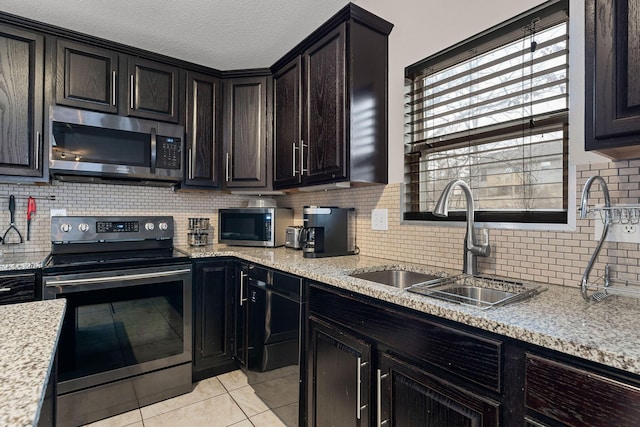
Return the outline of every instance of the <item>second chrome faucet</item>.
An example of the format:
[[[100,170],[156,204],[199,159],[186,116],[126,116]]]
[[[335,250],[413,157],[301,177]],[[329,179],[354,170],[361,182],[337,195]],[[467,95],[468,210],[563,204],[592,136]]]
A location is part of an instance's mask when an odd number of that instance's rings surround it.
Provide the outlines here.
[[[446,185],[433,211],[433,215],[444,217],[448,216],[448,205],[451,194],[456,186],[461,188],[465,195],[467,211],[466,214],[466,231],[464,247],[463,274],[477,275],[477,256],[488,257],[491,253],[491,249],[488,237],[488,231],[484,228],[484,243],[481,244],[477,242],[474,232],[474,203],[471,191],[468,185],[462,180],[453,180]]]

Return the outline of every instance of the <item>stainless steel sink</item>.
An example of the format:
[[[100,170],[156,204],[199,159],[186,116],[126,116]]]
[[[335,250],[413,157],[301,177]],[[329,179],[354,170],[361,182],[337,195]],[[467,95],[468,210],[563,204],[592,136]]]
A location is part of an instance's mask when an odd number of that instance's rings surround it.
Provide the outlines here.
[[[439,289],[435,289],[428,295],[437,298],[449,301],[462,303],[481,307],[487,305],[497,305],[505,302],[519,294],[501,290],[479,287],[481,286],[459,286],[455,285]]]
[[[484,309],[516,302],[532,296],[544,290],[543,285],[520,282],[516,282],[505,279],[493,277],[481,277],[466,275],[460,275],[430,286],[425,286],[418,284],[407,289],[408,291],[443,300],[450,302],[473,306]]]
[[[390,270],[385,270],[357,273],[350,274],[350,276],[402,289],[410,287],[417,284],[421,284],[432,285],[443,280],[443,278],[439,276],[431,274],[395,269],[388,269]]]

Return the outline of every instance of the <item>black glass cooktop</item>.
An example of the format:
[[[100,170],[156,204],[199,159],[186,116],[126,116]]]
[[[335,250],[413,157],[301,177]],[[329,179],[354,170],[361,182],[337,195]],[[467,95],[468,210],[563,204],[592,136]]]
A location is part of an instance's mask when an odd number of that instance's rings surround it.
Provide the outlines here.
[[[178,262],[186,262],[190,260],[188,254],[177,249],[173,248],[163,248],[161,249],[154,249],[123,251],[94,252],[63,254],[51,254],[48,256],[43,269],[44,274],[63,273],[103,269],[126,268],[144,267],[152,265],[163,265]]]

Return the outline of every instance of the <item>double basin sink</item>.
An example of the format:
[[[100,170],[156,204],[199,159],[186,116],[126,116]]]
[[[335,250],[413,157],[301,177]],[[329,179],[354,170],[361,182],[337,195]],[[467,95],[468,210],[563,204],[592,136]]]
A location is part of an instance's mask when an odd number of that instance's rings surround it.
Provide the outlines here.
[[[383,270],[352,273],[350,276],[394,287],[415,293],[455,303],[473,306],[482,309],[486,309],[519,301],[532,296],[545,289],[542,285],[511,281],[507,279],[492,277],[473,276],[467,275],[447,276],[397,269],[381,269]]]

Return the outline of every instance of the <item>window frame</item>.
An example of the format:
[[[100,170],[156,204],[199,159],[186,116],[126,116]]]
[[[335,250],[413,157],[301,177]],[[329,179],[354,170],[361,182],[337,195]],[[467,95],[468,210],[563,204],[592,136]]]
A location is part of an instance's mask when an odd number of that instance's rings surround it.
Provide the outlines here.
[[[426,69],[433,68],[437,63],[436,71],[448,68],[468,58],[467,51],[482,45],[482,50],[477,53],[478,55],[499,47],[514,40],[513,34],[520,31],[538,17],[559,21],[557,17],[564,13],[569,36],[569,0],[552,0],[519,15],[413,64],[405,68],[405,79],[410,85],[418,75],[424,75]],[[476,222],[483,227],[494,228],[529,229],[543,229],[565,230],[575,224],[575,214],[571,208],[574,204],[575,196],[575,167],[569,164],[569,115],[570,105],[567,100],[567,108],[561,114],[545,118],[551,122],[560,123],[563,128],[563,176],[564,210],[550,210],[546,211],[532,210],[476,210],[474,217]],[[466,211],[450,211],[448,217],[437,217],[430,212],[409,211],[406,198],[412,191],[406,188],[412,184],[407,181],[409,163],[407,159],[408,154],[403,154],[403,164],[405,169],[401,195],[401,213],[402,223],[413,223],[449,226],[463,225],[466,220]],[[524,134],[526,123],[512,124],[511,129],[522,128]],[[497,135],[507,133],[506,126],[496,131],[487,131]],[[569,72],[566,85],[569,90]],[[415,202],[421,204],[420,199]]]

